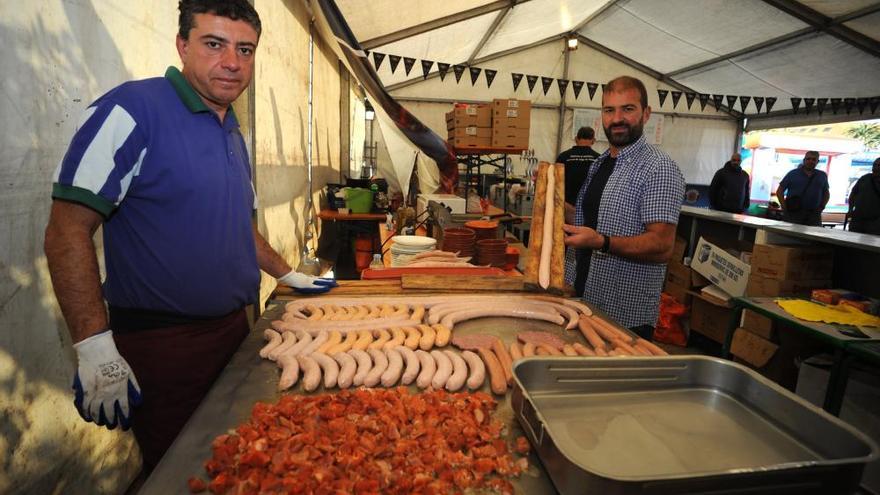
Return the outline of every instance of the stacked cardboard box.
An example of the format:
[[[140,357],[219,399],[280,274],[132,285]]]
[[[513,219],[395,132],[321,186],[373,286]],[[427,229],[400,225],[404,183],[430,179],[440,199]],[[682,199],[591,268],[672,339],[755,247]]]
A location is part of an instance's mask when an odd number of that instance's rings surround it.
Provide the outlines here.
[[[491,103],[463,104],[455,104],[453,110],[446,114],[446,120],[449,143],[456,148],[495,148],[517,150],[528,149],[530,125],[530,101],[513,99],[496,99]]]
[[[530,120],[530,101],[513,99],[494,99],[492,105],[492,133],[491,146],[494,148],[527,149],[529,144]]]
[[[690,305],[692,296],[689,291],[708,285],[709,281],[704,277],[691,269],[688,265],[684,264],[684,260],[687,250],[687,240],[680,237],[676,237],[671,261],[667,265],[666,277],[664,291],[681,303],[686,305]]]
[[[484,103],[476,104],[455,104],[454,109],[446,114],[446,120],[449,143],[456,148],[486,148],[491,146],[492,132],[492,105]]]

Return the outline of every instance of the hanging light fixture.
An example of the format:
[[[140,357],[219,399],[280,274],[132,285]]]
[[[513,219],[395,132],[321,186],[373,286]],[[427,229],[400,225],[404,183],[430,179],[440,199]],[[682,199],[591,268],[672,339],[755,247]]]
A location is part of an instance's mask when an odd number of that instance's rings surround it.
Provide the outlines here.
[[[567,49],[571,51],[577,50],[579,42],[579,41],[576,35],[572,34],[567,38]]]
[[[365,120],[370,121],[374,120],[375,116],[375,112],[371,104],[368,99],[367,101],[365,98]]]

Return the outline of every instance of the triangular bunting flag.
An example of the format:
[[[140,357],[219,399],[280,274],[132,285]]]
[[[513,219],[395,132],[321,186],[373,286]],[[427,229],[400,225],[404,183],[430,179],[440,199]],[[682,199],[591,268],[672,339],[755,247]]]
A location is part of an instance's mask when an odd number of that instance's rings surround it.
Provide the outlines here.
[[[726,98],[727,102],[727,106],[730,110],[734,110],[734,106],[737,100],[737,96],[735,95],[727,95]]]
[[[374,63],[375,69],[378,71],[385,57],[385,54],[377,52],[372,52]]]
[[[489,69],[485,69],[484,72],[487,84],[487,87],[491,87],[491,85],[497,73],[497,70]]]
[[[398,55],[388,55],[391,72],[393,74],[395,71],[400,62],[402,57]]]
[[[575,99],[577,99],[584,85],[584,81],[572,81],[572,86],[574,94]]]
[[[416,61],[416,58],[404,57],[403,59],[404,63],[405,73],[406,75],[410,75],[409,74]]]
[[[526,75],[527,83],[530,94],[532,92],[534,88],[538,78],[538,76],[532,75]]]
[[[766,100],[767,107],[766,110],[767,113],[770,113],[772,108],[777,100],[777,97],[767,97]]]
[[[764,101],[764,97],[753,97],[757,111],[759,115],[762,110],[762,109]]]
[[[682,91],[671,91],[672,102],[673,104],[673,109],[675,109],[682,95]]]
[[[685,95],[687,107],[688,110],[690,110],[692,105],[694,101],[697,96],[697,94],[693,92],[686,92]]]
[[[516,91],[523,77],[523,73],[512,73],[512,81],[514,92]]]
[[[450,67],[450,64],[439,62],[437,62],[439,76],[442,82],[444,80],[447,73]]]
[[[868,98],[858,98],[857,101],[857,106],[860,116],[864,111],[867,106],[868,102]]]
[[[790,98],[793,111],[794,114],[797,114],[802,100],[802,98],[798,97],[794,97]],[[769,101],[769,98],[768,101],[768,111],[769,113],[769,108],[772,106]]]
[[[819,113],[820,117],[823,113],[829,100],[828,98],[815,98],[818,115]],[[808,99],[805,99],[806,104]],[[809,109],[809,104],[808,107]]]
[[[716,111],[719,110],[723,102],[724,96],[724,95],[713,94],[712,97],[713,101]]]
[[[708,103],[710,96],[709,94],[704,94],[700,93],[698,96],[700,104],[700,108],[702,112],[705,108]]]
[[[844,98],[844,109],[847,114],[849,114],[854,106],[856,101],[855,98]]]
[[[833,114],[835,114],[836,115],[841,103],[842,99],[840,98],[830,98],[830,101]]]
[[[566,92],[569,81],[565,79],[557,79],[557,83],[560,94],[560,96],[564,98],[565,96],[565,92]]]
[[[659,101],[659,106],[662,107],[669,92],[668,90],[663,89],[659,89],[657,90]]]
[[[452,66],[453,71],[455,76],[456,83],[459,83],[462,75],[465,72],[463,71],[467,68],[465,66],[456,64]]]
[[[363,51],[365,55],[365,57],[369,59],[369,56],[371,52],[370,51],[365,49],[364,51],[363,49]]]
[[[430,60],[421,60],[421,65],[423,73],[423,79],[427,79],[427,77],[429,74],[433,66],[434,62]]]
[[[598,87],[598,83],[591,82],[587,82],[588,91],[590,98],[590,100],[592,100],[596,92]]]
[[[543,94],[546,95],[553,81],[553,78],[547,77],[542,76],[541,79],[543,91]]]
[[[742,113],[746,113],[746,110],[750,101],[751,101],[751,96],[740,96],[739,99],[740,104],[742,112]]]
[[[482,69],[477,67],[470,67],[469,69],[472,85],[472,86],[475,85],[476,80],[478,79],[480,74],[482,71]]]
[[[875,113],[877,109],[880,104],[880,96],[870,97],[870,109],[872,114]]]

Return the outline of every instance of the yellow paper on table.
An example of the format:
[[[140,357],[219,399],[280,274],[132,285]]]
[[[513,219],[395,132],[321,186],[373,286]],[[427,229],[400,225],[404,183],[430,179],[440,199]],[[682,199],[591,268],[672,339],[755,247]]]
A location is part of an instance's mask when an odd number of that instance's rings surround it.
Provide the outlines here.
[[[880,326],[880,318],[861,311],[856,308],[846,305],[827,306],[800,299],[777,299],[775,303],[790,314],[802,320],[835,324],[876,327]]]

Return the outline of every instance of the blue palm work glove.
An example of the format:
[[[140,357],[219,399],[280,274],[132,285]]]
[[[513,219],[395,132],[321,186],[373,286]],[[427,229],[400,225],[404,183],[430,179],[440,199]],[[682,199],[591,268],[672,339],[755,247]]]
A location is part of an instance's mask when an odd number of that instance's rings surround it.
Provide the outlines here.
[[[307,275],[294,271],[292,271],[278,279],[279,283],[286,285],[301,293],[311,294],[328,292],[331,288],[339,286],[334,279],[326,278],[321,278]]]
[[[119,354],[112,336],[112,331],[108,330],[87,338],[73,345],[78,355],[78,367],[73,384],[75,406],[84,420],[113,429],[119,425],[124,431],[130,427],[131,409],[141,403],[140,387],[126,360]]]

